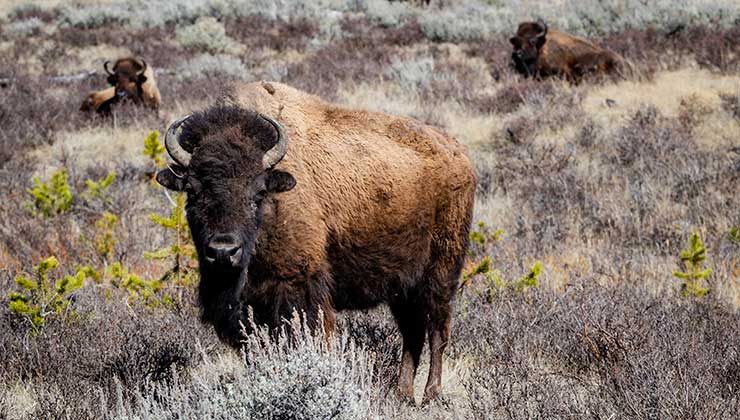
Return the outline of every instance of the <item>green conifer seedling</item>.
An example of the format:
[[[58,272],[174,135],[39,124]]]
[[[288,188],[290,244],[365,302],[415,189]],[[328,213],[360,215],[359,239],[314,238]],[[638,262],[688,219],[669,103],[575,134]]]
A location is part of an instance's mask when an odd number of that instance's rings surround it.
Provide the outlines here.
[[[197,254],[191,239],[184,208],[186,197],[184,194],[178,194],[175,199],[175,205],[172,209],[169,217],[165,217],[155,214],[150,214],[150,219],[158,225],[172,232],[174,237],[173,243],[166,247],[150,252],[145,252],[145,258],[156,260],[172,260],[172,266],[160,280],[164,281],[170,278],[174,277],[178,285],[185,285],[190,284],[195,277],[195,270],[191,269],[189,263],[193,262],[197,260]]]
[[[32,332],[37,333],[45,324],[47,318],[52,315],[61,315],[69,305],[69,293],[82,287],[90,271],[86,268],[80,269],[75,276],[65,276],[55,282],[53,287],[49,278],[49,272],[58,267],[58,260],[52,256],[39,263],[35,268],[35,274],[32,279],[23,275],[18,275],[15,280],[16,284],[21,287],[22,292],[11,292],[9,296],[10,302],[9,307],[12,312],[28,321]]]
[[[95,246],[98,253],[100,255],[104,262],[111,262],[115,244],[117,241],[115,237],[114,228],[118,221],[118,217],[113,214],[105,211],[102,216],[95,224],[97,231],[95,238]]]
[[[728,237],[731,243],[735,244],[736,245],[740,245],[740,230],[736,227],[732,227],[728,233]]]
[[[702,280],[708,278],[713,271],[709,268],[704,268],[704,262],[706,259],[706,250],[697,231],[689,237],[687,248],[679,256],[685,267],[685,271],[674,271],[674,276],[682,280],[681,293],[683,297],[700,297],[710,293],[710,288],[701,286]]]
[[[524,276],[517,281],[512,284],[513,288],[518,292],[523,292],[533,287],[537,287],[539,283],[539,277],[542,271],[542,264],[540,261],[536,261],[530,270],[528,274]]]
[[[62,169],[53,173],[49,182],[41,182],[38,177],[33,177],[33,188],[27,190],[29,194],[33,197],[33,204],[32,209],[35,214],[48,218],[60,214],[64,213],[70,209],[72,205],[73,199],[69,184],[67,182],[67,174],[66,170]]]
[[[160,143],[159,138],[159,131],[152,131],[145,137],[144,142],[144,148],[142,153],[151,159],[155,164],[159,168],[163,168],[166,163],[163,154],[165,151],[165,147]]]
[[[110,171],[106,177],[98,181],[86,180],[87,190],[83,195],[87,201],[99,200],[106,204],[110,204],[111,199],[107,192],[108,186],[109,188],[116,176],[115,171]]]

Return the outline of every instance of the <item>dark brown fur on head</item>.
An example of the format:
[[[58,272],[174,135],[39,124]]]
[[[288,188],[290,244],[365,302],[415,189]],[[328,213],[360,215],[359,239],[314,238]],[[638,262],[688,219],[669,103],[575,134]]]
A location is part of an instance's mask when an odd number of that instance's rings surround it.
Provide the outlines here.
[[[512,62],[517,72],[527,77],[536,75],[538,70],[538,60],[541,50],[545,43],[548,29],[547,25],[542,21],[536,22],[524,22],[519,25],[516,36],[509,39],[513,47],[512,58]]]
[[[159,182],[186,191],[188,195],[186,208],[188,221],[199,258],[201,277],[199,291],[204,321],[214,324],[220,335],[231,343],[240,337],[237,327],[245,314],[238,297],[245,286],[247,272],[262,222],[263,203],[270,193],[280,192],[292,188],[296,183],[288,173],[263,168],[263,155],[277,143],[277,130],[258,114],[236,106],[220,104],[193,115],[184,122],[179,137],[180,145],[193,155],[188,168],[175,168],[184,178],[172,178],[172,172],[162,171],[158,177]],[[227,235],[235,240],[243,251],[239,262],[229,267],[206,259],[206,247],[217,235]]]

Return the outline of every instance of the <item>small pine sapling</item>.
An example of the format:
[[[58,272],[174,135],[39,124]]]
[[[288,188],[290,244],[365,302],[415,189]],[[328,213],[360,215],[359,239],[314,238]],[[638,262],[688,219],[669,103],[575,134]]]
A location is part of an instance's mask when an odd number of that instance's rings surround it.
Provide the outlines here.
[[[539,277],[542,271],[542,264],[540,261],[536,261],[530,270],[528,274],[522,277],[510,285],[518,292],[524,292],[530,288],[537,287],[539,284]]]
[[[104,204],[111,204],[111,198],[107,190],[115,179],[116,175],[115,171],[110,171],[106,177],[98,181],[86,180],[87,189],[82,196],[88,202],[99,201]]]
[[[186,198],[185,194],[178,194],[175,199],[175,204],[169,216],[165,217],[155,214],[150,214],[150,219],[158,225],[171,232],[175,241],[170,245],[152,252],[145,252],[145,258],[155,260],[171,260],[171,268],[161,277],[160,281],[165,281],[173,279],[178,286],[186,286],[192,284],[196,276],[196,266],[197,254],[191,239],[184,208]]]
[[[501,238],[504,232],[501,228],[494,230],[481,221],[477,223],[477,229],[471,231],[469,236],[471,245],[473,248],[470,253],[485,253],[488,247],[493,244],[498,242]]]
[[[149,305],[155,306],[159,303],[156,298],[156,294],[161,288],[161,282],[154,280],[144,280],[135,274],[131,273],[119,262],[114,262],[106,271],[106,277],[110,278],[112,284],[116,287],[125,289],[129,292],[130,300],[142,299]]]
[[[117,241],[114,230],[116,225],[118,222],[118,217],[112,213],[104,212],[100,219],[95,222],[96,231],[95,240],[95,247],[104,264],[107,265],[112,262],[114,248]]]
[[[160,143],[159,138],[159,132],[155,130],[151,132],[145,137],[144,142],[144,148],[142,153],[153,161],[157,168],[162,168],[167,164],[163,155],[165,151],[165,147]]]
[[[27,320],[33,334],[38,333],[45,324],[47,318],[52,315],[62,315],[69,306],[70,293],[82,287],[85,279],[90,273],[90,269],[86,267],[79,269],[75,276],[67,275],[55,282],[54,287],[49,279],[49,272],[58,267],[59,263],[55,257],[51,256],[38,264],[35,268],[35,274],[33,279],[19,274],[14,280],[21,288],[23,292],[11,292],[9,296],[10,301],[9,308],[15,314]]]
[[[740,231],[738,227],[734,227],[729,230],[728,235],[729,242],[735,245],[740,245]]]
[[[33,202],[30,207],[34,214],[49,218],[66,212],[71,209],[73,201],[73,196],[69,185],[67,182],[67,172],[63,168],[53,173],[49,182],[41,182],[37,176],[33,177],[33,188],[27,190],[29,194],[33,197]]]
[[[703,244],[699,234],[696,232],[689,237],[687,248],[680,253],[680,258],[685,267],[685,271],[674,271],[674,276],[682,280],[681,293],[683,297],[700,297],[710,293],[710,288],[701,285],[703,279],[707,279],[713,271],[709,268],[704,268],[704,262],[706,259],[706,249]]]

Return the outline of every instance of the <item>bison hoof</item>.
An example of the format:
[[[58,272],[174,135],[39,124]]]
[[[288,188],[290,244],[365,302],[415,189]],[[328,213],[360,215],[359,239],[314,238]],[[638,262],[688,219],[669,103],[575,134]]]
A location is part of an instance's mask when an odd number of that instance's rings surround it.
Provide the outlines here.
[[[440,394],[440,387],[438,386],[433,386],[431,387],[427,387],[425,390],[424,397],[422,401],[422,406],[426,405],[432,401],[436,400],[439,396]]]
[[[403,387],[399,387],[396,392],[397,396],[401,403],[411,405],[415,405],[415,400],[413,390],[413,388]]]

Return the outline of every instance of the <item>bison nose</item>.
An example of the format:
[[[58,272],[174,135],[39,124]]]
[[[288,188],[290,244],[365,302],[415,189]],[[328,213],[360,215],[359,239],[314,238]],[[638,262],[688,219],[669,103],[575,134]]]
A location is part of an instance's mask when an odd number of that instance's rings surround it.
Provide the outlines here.
[[[229,264],[233,266],[237,266],[241,259],[242,253],[242,249],[235,237],[232,235],[227,234],[225,235],[216,235],[209,243],[206,248],[205,253],[206,260],[211,263]]]

